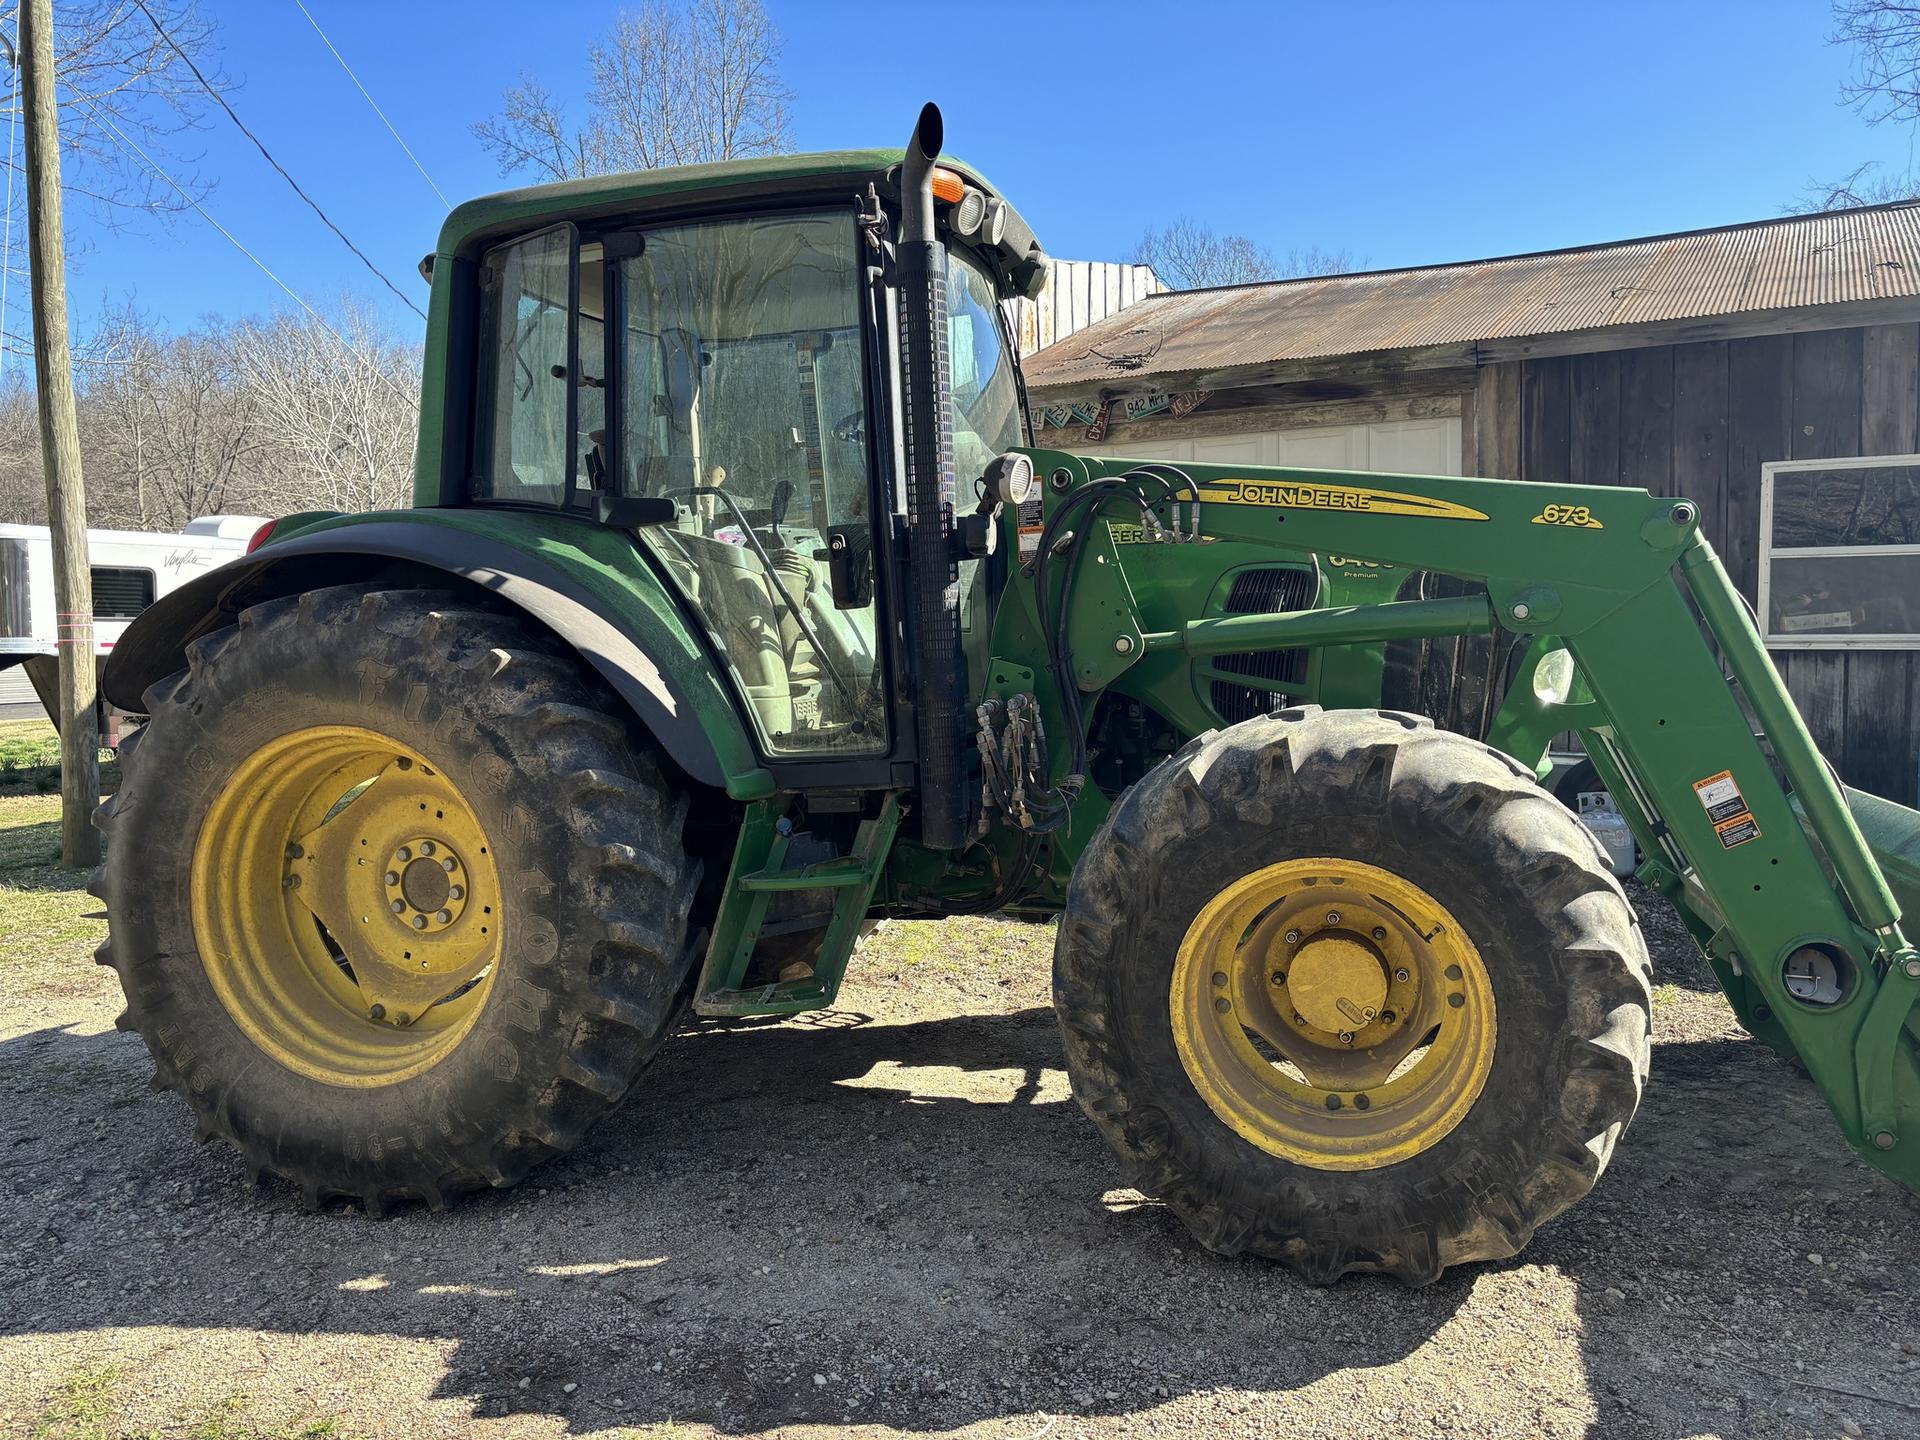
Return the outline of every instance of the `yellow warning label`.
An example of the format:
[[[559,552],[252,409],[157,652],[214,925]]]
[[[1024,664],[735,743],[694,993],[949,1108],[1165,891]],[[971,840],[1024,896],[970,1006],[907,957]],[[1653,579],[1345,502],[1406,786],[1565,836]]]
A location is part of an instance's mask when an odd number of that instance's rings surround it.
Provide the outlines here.
[[[1693,788],[1724,849],[1730,849],[1759,838],[1761,832],[1737,783],[1730,772],[1724,770],[1694,783]]]

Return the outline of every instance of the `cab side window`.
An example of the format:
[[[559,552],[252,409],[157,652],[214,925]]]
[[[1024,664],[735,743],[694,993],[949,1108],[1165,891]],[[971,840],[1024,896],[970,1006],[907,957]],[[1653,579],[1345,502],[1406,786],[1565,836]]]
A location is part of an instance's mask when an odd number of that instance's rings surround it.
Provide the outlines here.
[[[569,384],[574,346],[574,235],[572,226],[561,226],[487,252],[482,267],[481,366],[472,494],[474,498],[558,505],[565,501],[575,457],[569,434]]]

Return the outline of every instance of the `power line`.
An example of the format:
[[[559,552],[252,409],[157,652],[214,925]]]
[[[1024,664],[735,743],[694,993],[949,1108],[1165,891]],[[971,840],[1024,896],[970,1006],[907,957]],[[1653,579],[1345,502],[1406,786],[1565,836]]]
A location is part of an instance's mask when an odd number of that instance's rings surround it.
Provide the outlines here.
[[[326,319],[207,211],[197,198],[162,168],[135,142],[126,135],[89,101],[82,98],[81,102],[101,125],[144,162],[153,173],[179,193],[185,202],[269,278],[341,346],[344,353],[354,358],[396,395],[417,411],[419,402],[408,395],[383,371],[365,361]]]
[[[293,0],[297,7],[320,38],[421,175],[444,205],[451,210],[451,203],[379,105],[301,0]]]
[[[424,320],[426,314],[403,292],[360,250],[307,193],[240,118],[219,90],[211,84],[197,66],[148,8],[144,0],[133,1],[160,36],[187,67],[206,93],[218,103],[235,125],[253,144],[296,193],[343,243],[405,304]]]

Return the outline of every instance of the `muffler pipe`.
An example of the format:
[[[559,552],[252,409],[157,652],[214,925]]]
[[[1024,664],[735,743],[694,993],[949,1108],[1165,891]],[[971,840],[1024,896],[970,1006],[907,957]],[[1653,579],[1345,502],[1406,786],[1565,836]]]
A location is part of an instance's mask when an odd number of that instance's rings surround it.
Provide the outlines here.
[[[943,121],[937,105],[924,106],[907,147],[900,172],[901,218],[896,251],[907,469],[908,567],[918,758],[920,839],[932,849],[959,849],[966,841],[966,808],[962,780],[965,679],[954,537],[956,497],[951,417],[951,388],[945,246],[936,237],[932,171],[943,142]]]

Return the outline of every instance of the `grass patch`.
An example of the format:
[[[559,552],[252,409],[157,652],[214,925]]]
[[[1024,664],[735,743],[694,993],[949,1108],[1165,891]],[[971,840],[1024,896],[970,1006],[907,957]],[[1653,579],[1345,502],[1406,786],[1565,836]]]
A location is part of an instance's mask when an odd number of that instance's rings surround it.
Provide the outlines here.
[[[32,1433],[34,1440],[159,1440],[162,1431],[152,1428],[131,1429],[117,1419],[114,1393],[123,1375],[118,1367],[102,1366],[77,1369],[62,1382],[57,1396],[39,1418]],[[234,1392],[182,1430],[177,1420],[167,1428],[168,1435],[184,1435],[187,1440],[351,1440],[334,1416],[281,1425],[258,1425],[248,1416],[249,1396]]]
[[[935,923],[914,921],[896,922],[873,941],[874,954],[855,963],[879,962],[904,977],[916,974],[1007,983],[1024,974],[1045,973],[1050,963],[1055,933],[1053,925],[1024,923],[996,917],[956,917]]]
[[[59,864],[60,834],[60,803],[57,796],[0,796],[0,967],[46,958],[55,949],[81,942],[97,943],[105,935],[103,922],[83,918],[87,912],[98,910],[98,902],[85,891],[88,871],[63,869]]]
[[[0,721],[0,793],[49,793],[59,790],[60,758],[59,736],[51,723],[43,719]],[[117,761],[113,751],[103,748],[100,757],[103,777],[117,775]]]
[[[41,1415],[33,1432],[35,1440],[133,1440],[129,1433],[112,1425],[114,1406],[113,1393],[122,1373],[116,1366],[96,1366],[79,1368],[62,1381],[57,1398]]]
[[[259,1426],[246,1416],[249,1397],[243,1393],[233,1393],[217,1404],[187,1433],[188,1440],[349,1440],[335,1417],[323,1417],[289,1425]]]

